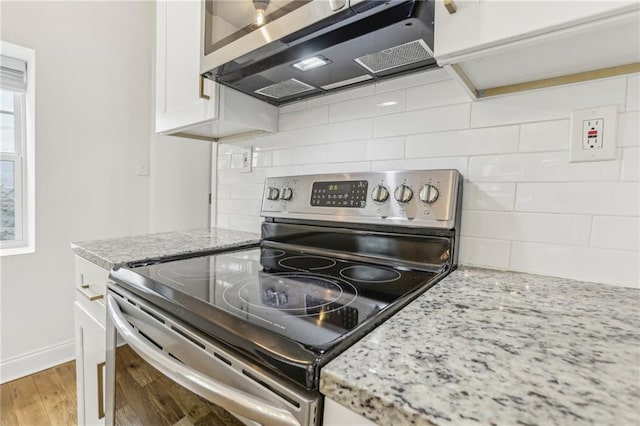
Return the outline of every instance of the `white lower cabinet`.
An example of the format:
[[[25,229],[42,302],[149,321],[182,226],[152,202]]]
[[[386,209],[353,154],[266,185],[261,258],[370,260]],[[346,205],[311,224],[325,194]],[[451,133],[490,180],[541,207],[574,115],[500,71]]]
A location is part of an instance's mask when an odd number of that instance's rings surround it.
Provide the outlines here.
[[[323,422],[323,426],[374,426],[377,424],[355,412],[350,410],[339,403],[329,398],[325,397],[324,402]]]
[[[78,397],[78,425],[103,425],[105,403],[104,394],[105,340],[105,328],[85,310],[77,301],[75,307],[76,337],[76,366]]]
[[[77,397],[78,425],[104,425],[105,396],[104,385],[106,337],[105,330],[106,311],[105,300],[106,284],[109,272],[81,258],[76,257],[76,285],[75,320]]]

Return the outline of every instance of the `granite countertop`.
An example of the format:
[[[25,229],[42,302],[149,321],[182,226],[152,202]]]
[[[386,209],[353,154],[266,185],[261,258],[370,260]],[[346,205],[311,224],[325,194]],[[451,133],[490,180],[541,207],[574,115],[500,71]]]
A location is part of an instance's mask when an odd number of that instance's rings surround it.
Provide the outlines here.
[[[116,264],[151,259],[161,257],[226,249],[253,244],[258,244],[261,235],[221,228],[206,228],[199,229],[142,235],[72,243],[71,248],[75,254],[105,269],[110,269]]]
[[[352,410],[382,425],[567,425],[582,424],[639,425],[640,419],[640,290],[542,276],[469,268],[454,272],[326,366],[321,373],[321,392]]]

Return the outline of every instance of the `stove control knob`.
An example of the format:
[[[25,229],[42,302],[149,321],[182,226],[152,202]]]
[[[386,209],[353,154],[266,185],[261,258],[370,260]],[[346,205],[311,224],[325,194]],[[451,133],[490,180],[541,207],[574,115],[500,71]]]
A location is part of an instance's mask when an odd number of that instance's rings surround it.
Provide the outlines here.
[[[269,200],[277,200],[279,196],[280,191],[276,188],[272,187],[269,187],[266,192],[267,198]]]
[[[376,186],[372,192],[372,198],[374,202],[382,203],[386,201],[389,197],[389,192],[387,188],[385,186],[381,185],[376,185]]]
[[[283,200],[287,201],[292,199],[293,192],[291,188],[287,187],[283,187],[281,190],[280,195],[280,199]]]
[[[394,191],[394,196],[397,201],[401,203],[407,203],[412,199],[413,195],[413,190],[409,187],[406,185],[402,184],[396,188],[395,193]]]
[[[439,190],[434,186],[429,184],[425,184],[420,191],[419,196],[421,201],[427,204],[432,204],[438,199],[439,195]]]

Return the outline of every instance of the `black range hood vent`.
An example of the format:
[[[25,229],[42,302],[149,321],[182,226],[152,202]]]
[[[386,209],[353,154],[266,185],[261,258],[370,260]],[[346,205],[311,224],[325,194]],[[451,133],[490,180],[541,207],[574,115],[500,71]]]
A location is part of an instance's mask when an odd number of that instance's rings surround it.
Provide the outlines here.
[[[329,26],[316,25],[312,28],[306,28],[251,52],[204,74],[208,78],[275,105],[280,105],[319,95],[437,66],[433,56],[434,0],[367,0],[356,3],[350,10],[350,14],[338,22],[332,21]],[[305,71],[292,66],[300,61],[314,56],[327,59],[327,65]]]

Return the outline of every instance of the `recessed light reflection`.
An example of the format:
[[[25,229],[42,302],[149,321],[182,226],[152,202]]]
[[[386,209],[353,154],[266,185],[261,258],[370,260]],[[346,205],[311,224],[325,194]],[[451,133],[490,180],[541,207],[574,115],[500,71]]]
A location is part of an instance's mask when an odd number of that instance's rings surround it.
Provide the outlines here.
[[[377,107],[386,107],[395,105],[399,102],[393,101],[386,101],[388,102],[383,102],[379,104],[376,104]]]

